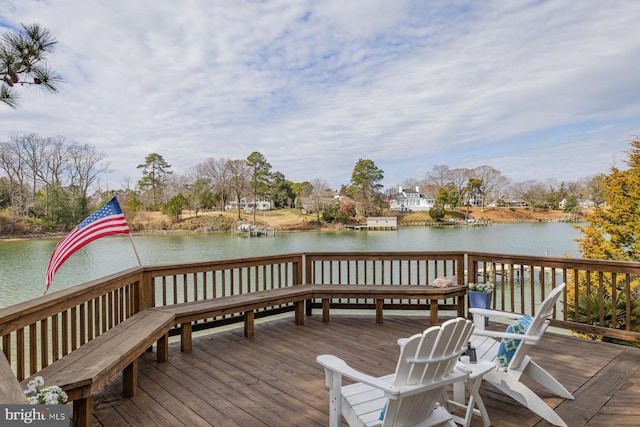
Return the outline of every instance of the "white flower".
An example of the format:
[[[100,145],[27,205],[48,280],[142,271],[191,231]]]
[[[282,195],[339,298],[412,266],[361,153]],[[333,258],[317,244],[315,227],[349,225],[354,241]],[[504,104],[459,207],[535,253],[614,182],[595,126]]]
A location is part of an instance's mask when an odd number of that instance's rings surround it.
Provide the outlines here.
[[[44,387],[44,379],[40,376],[36,377],[28,383],[27,388],[24,392],[30,404],[46,404],[50,405],[57,404],[62,404],[67,402],[68,398],[67,394],[58,386],[54,385],[55,386]]]
[[[486,283],[469,283],[469,289],[472,291],[482,292],[485,293],[489,293],[493,292],[494,288],[494,284],[490,282]]]

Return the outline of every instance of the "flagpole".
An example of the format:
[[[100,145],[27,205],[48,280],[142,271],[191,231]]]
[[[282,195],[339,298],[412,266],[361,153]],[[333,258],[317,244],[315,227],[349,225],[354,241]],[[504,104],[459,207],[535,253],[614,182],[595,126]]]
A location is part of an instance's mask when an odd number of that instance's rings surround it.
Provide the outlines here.
[[[135,245],[132,238],[131,233],[128,233],[132,246],[138,262],[140,267],[142,264],[139,256]]]

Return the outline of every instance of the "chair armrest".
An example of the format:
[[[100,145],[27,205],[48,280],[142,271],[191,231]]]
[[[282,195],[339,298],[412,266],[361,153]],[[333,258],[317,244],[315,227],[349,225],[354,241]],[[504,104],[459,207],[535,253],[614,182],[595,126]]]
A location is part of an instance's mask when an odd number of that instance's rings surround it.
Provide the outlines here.
[[[418,386],[414,385],[404,386],[395,386],[385,380],[365,374],[351,367],[343,360],[335,356],[326,354],[317,356],[316,361],[325,368],[325,374],[327,377],[327,386],[330,387],[330,380],[329,375],[336,373],[355,381],[363,383],[383,391],[388,398],[397,399],[401,398],[457,382],[466,380],[469,376],[469,371],[456,369],[449,375],[439,381]]]
[[[515,320],[523,315],[488,309],[476,308],[470,308],[469,312],[473,317],[474,327],[476,331],[485,329],[486,318],[495,317],[505,318]]]
[[[524,334],[507,333],[503,331],[481,330],[475,329],[472,334],[476,336],[483,336],[501,339],[508,338],[522,340],[530,344],[537,344],[542,336],[536,336]]]
[[[474,315],[478,315],[486,317],[498,317],[511,319],[515,320],[523,316],[522,314],[511,313],[489,309],[477,308],[469,308],[469,313]]]
[[[386,393],[396,396],[400,394],[400,389],[385,381],[367,374],[361,372],[351,367],[343,360],[335,356],[326,354],[317,356],[316,361],[327,370],[333,373],[337,373],[358,382],[363,383],[384,391]],[[324,373],[328,375],[328,371]]]

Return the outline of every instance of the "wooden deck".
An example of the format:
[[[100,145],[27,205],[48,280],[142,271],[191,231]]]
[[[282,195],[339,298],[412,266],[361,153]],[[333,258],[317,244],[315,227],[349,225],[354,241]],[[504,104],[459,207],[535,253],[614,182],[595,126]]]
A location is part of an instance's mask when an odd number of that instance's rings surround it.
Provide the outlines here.
[[[255,337],[245,339],[242,327],[193,338],[193,353],[180,353],[179,341],[170,344],[169,363],[156,364],[154,353],[146,353],[140,362],[139,392],[134,398],[121,397],[122,376],[118,376],[100,391],[95,398],[94,425],[115,426],[326,426],[328,419],[328,391],[325,386],[323,369],[314,361],[318,354],[328,353],[340,356],[353,366],[373,375],[387,374],[394,370],[398,354],[396,340],[421,331],[430,326],[428,316],[401,316],[385,315],[383,325],[377,324],[373,315],[333,315],[330,323],[322,323],[320,315],[314,314],[301,326],[295,326],[290,316],[257,324]],[[551,396],[539,387],[533,386],[570,426],[640,426],[640,350],[616,345],[590,342],[567,336],[548,333],[532,355],[576,396],[573,402]],[[484,383],[481,390],[493,426],[544,426],[549,425],[531,412]],[[474,419],[473,426],[483,425],[479,419]]]

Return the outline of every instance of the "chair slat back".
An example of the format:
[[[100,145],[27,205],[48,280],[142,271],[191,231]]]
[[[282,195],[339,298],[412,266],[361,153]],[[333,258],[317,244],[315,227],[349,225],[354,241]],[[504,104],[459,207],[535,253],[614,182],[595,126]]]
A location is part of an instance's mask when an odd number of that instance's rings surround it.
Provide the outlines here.
[[[566,286],[566,284],[562,283],[551,291],[539,307],[537,313],[532,319],[530,324],[525,334],[533,336],[542,337],[549,324],[549,319],[553,313],[553,311],[556,306],[558,300]],[[527,354],[532,344],[528,344],[525,342],[521,342],[514,354],[509,364],[509,369],[514,369],[519,367]]]
[[[460,355],[464,352],[473,330],[473,323],[467,319],[458,318],[449,320],[440,326],[430,327],[421,334],[417,334],[409,338],[402,348],[395,373],[394,384],[400,386],[434,384],[439,382],[453,371]],[[415,425],[427,418],[433,410],[437,401],[441,395],[443,386],[402,399],[391,399],[388,404],[383,422],[383,426],[396,426]]]

